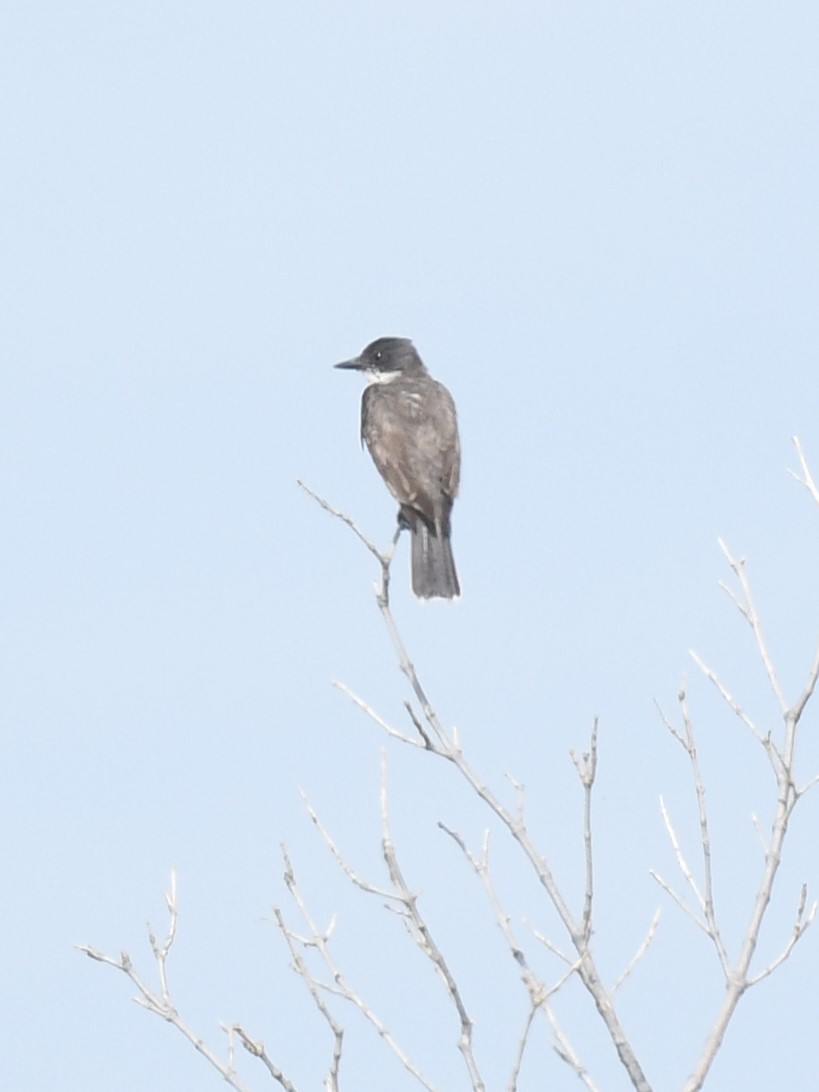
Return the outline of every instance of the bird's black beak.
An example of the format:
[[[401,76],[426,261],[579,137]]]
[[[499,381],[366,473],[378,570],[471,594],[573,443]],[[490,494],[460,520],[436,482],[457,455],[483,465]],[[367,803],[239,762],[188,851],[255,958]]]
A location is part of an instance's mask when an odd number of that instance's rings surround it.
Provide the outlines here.
[[[360,357],[359,357],[336,364],[334,367],[339,369],[356,370],[362,370],[364,367]]]

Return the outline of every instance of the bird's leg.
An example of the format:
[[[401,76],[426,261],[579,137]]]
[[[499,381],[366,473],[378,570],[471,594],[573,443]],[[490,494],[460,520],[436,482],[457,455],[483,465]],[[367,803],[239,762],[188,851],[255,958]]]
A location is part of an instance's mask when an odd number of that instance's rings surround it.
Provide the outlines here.
[[[389,566],[392,560],[400,535],[403,530],[409,530],[411,526],[409,522],[404,515],[400,508],[397,515],[397,522],[396,529],[389,547],[383,558],[384,563]]]

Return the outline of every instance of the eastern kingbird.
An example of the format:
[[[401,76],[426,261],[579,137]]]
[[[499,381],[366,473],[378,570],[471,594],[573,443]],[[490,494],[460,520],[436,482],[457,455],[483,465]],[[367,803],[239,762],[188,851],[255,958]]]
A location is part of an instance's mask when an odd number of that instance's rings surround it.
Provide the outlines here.
[[[417,598],[453,598],[461,595],[450,543],[450,513],[458,491],[460,471],[460,446],[455,405],[448,390],[430,376],[410,339],[384,336],[368,345],[358,357],[334,366],[361,371],[368,381],[361,402],[361,435],[380,474],[399,505],[399,526],[410,528],[412,539],[412,589]]]

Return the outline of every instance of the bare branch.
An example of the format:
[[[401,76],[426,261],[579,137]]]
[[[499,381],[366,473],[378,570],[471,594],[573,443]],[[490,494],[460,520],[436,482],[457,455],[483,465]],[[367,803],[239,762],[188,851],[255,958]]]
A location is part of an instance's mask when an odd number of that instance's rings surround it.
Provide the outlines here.
[[[431,751],[436,750],[429,735],[415,712],[410,701],[406,700],[403,704],[411,720],[423,743],[424,748]]]
[[[817,645],[817,649],[802,693],[798,699],[790,713],[790,715],[796,723],[800,720],[806,706],[813,694],[819,677],[819,645]]]
[[[322,509],[347,525],[366,548],[376,559],[383,568],[386,557],[363,532],[349,515],[336,508],[315,492],[301,480],[297,478],[297,484],[311,497],[317,502]]]
[[[390,833],[387,803],[386,776],[386,757],[382,752],[382,778],[381,801],[382,827],[382,850],[393,887],[392,891],[384,890],[361,878],[342,855],[304,794],[301,795],[309,816],[339,866],[350,881],[361,890],[385,899],[391,908],[399,914],[413,939],[423,953],[433,964],[455,1006],[461,1025],[459,1045],[476,1092],[482,1092],[484,1086],[479,1074],[472,1049],[472,1021],[468,1015],[457,984],[418,907],[417,898],[409,889],[403,877]],[[336,967],[330,963],[325,939],[317,932],[302,903],[299,907],[311,931],[309,940],[301,942],[318,947],[339,989],[313,982],[317,988],[336,992],[352,1001],[350,987],[343,981]],[[288,860],[287,884],[300,900]],[[292,930],[287,930],[293,938]]]
[[[688,709],[685,687],[681,685],[678,695],[678,702],[683,721],[683,732],[673,727],[663,715],[665,723],[688,757],[696,794],[703,863],[703,879],[704,891],[702,896],[687,871],[687,866],[662,803],[664,817],[682,871],[698,900],[705,922],[705,929],[715,946],[725,978],[730,975],[729,960],[718,926],[714,905],[711,845],[705,797],[705,790],[700,768],[693,727]]]
[[[438,827],[448,835],[457,845],[479,878],[494,914],[496,922],[508,949],[520,972],[523,983],[535,1008],[559,990],[577,969],[577,964],[572,964],[553,987],[547,987],[543,982],[532,970],[522,947],[515,938],[509,914],[504,910],[491,878],[489,867],[489,831],[484,832],[483,845],[480,857],[476,856],[468,847],[460,834],[439,820]]]
[[[178,920],[176,881],[176,869],[172,869],[170,881],[170,891],[165,893],[165,900],[169,916],[169,923],[166,938],[162,944],[158,944],[149,921],[147,928],[150,945],[157,964],[161,987],[161,991],[163,1002],[170,1006],[170,997],[167,979],[167,960],[176,936]]]
[[[565,964],[569,967],[574,968],[575,962],[565,953],[561,950],[547,937],[543,934],[530,923],[526,922],[535,938],[549,951]]]
[[[507,829],[525,856],[568,932],[579,957],[578,973],[585,987],[591,995],[621,1060],[637,1092],[650,1092],[650,1086],[620,1023],[611,997],[604,986],[591,951],[587,932],[591,920],[577,922],[559,888],[544,857],[533,843],[522,820],[511,813],[479,778],[464,758],[456,732],[445,731],[420,681],[402,640],[390,608],[389,597],[389,559],[379,554],[356,528],[353,521],[319,498],[315,497],[325,510],[343,520],[382,562],[382,583],[376,594],[377,603],[397,656],[399,669],[404,674],[417,701],[429,730],[425,739],[430,741],[429,751],[452,763],[473,790]]]
[[[530,1032],[533,1026],[535,1017],[540,1006],[534,1003],[530,1002],[523,1029],[519,1037],[509,1081],[506,1087],[507,1092],[516,1092],[526,1048],[528,1044]]]
[[[323,1000],[322,993],[323,986],[313,975],[299,950],[311,946],[314,939],[300,938],[288,927],[279,908],[274,907],[273,912],[276,923],[285,940],[291,956],[291,967],[302,979],[317,1009],[328,1026],[333,1037],[333,1047],[327,1083],[334,1091],[338,1085],[338,1076],[342,1054],[344,1030]],[[295,887],[295,880],[290,869],[293,887]],[[326,946],[326,936],[322,938]],[[287,887],[292,891],[290,882]]]
[[[807,885],[803,884],[801,890],[792,934],[780,955],[765,968],[748,981],[748,987],[752,986],[767,977],[783,963],[787,960],[796,945],[815,920],[819,904],[814,900],[806,916],[807,890]]]
[[[634,955],[613,985],[611,991],[614,995],[628,978],[649,949],[656,935],[661,917],[661,911],[659,906],[654,914],[647,933]]]
[[[517,780],[507,773],[506,778],[515,792],[516,810],[515,816],[517,823],[523,826],[525,821],[526,790],[525,785]]]
[[[705,902],[683,852],[680,842],[663,798],[660,796],[660,808],[665,828],[674,851],[678,866],[697,902],[701,911],[704,911]],[[705,922],[700,922],[701,926],[707,930]]]
[[[797,474],[792,471],[787,471],[794,479],[805,487],[811,495],[816,503],[819,504],[819,490],[808,466],[799,438],[794,436],[792,441],[799,457],[802,474],[801,478]]]
[[[657,699],[654,699],[654,704],[662,721],[664,726],[672,737],[685,748],[685,741],[683,736],[679,730],[667,716]]]
[[[800,796],[794,783],[793,772],[797,728],[805,708],[813,693],[819,673],[819,653],[814,661],[805,689],[795,705],[789,708],[780,686],[762,631],[745,570],[744,562],[734,559],[720,539],[720,545],[741,586],[744,602],[734,600],[753,630],[760,658],[782,715],[784,730],[781,746],[774,745],[770,732],[762,735],[711,671],[704,669],[731,708],[742,718],[765,749],[776,778],[777,794],[769,841],[763,839],[764,860],[751,915],[737,960],[727,971],[725,994],[700,1056],[684,1087],[684,1092],[699,1092],[721,1045],[728,1025],[742,996],[753,985],[767,977],[788,957],[798,941],[815,918],[816,904],[806,913],[807,889],[802,888],[793,931],[781,954],[754,977],[749,973],[781,861],[784,842],[792,813]],[[816,500],[816,488],[797,441],[795,441],[803,465],[804,483]]]
[[[704,898],[702,904],[709,935],[714,943],[725,977],[729,976],[729,959],[721,936],[716,917],[714,902],[711,845],[704,787],[692,724],[688,709],[685,690],[681,688],[678,699],[683,721],[685,736],[685,750],[689,757],[696,794],[703,863]]]
[[[170,891],[164,896],[169,915],[168,929],[162,943],[157,940],[149,923],[148,938],[157,967],[159,990],[154,992],[138,975],[127,952],[122,952],[118,960],[88,945],[79,945],[79,949],[95,961],[106,964],[124,973],[136,987],[138,992],[134,999],[140,1006],[160,1017],[177,1029],[211,1065],[236,1092],[250,1092],[233,1067],[234,1055],[229,1036],[228,1059],[224,1061],[214,1052],[182,1017],[173,1003],[168,982],[167,963],[177,933],[178,915],[175,868],[171,874]],[[297,1092],[296,1088],[264,1053],[263,1047],[258,1043],[259,1049],[249,1051],[260,1059],[286,1092]],[[251,1041],[237,1025],[231,1025],[245,1045]]]
[[[755,637],[759,653],[772,689],[783,715],[788,712],[788,704],[781,689],[762,631],[761,624],[754,603],[746,572],[744,559],[734,559],[721,537],[718,543],[732,570],[738,578],[745,600],[745,607],[738,605],[741,612],[751,627]]]
[[[742,721],[755,737],[767,750],[771,745],[770,738],[762,733],[750,717],[745,712],[723,684],[715,672],[704,663],[695,651],[690,650],[689,654],[694,662],[701,671],[717,689],[725,702]]]
[[[329,931],[321,932],[317,927],[301,894],[287,850],[283,845],[281,850],[285,866],[285,883],[308,930],[307,937],[301,937],[288,925],[279,909],[274,907],[274,917],[291,953],[293,969],[303,980],[314,1002],[333,1032],[334,1038],[334,1068],[337,1076],[343,1032],[322,998],[322,994],[327,993],[340,997],[354,1006],[370,1024],[403,1066],[428,1092],[436,1092],[435,1087],[421,1072],[372,1008],[348,982],[335,961],[329,947]],[[322,982],[313,975],[300,952],[307,949],[315,949],[331,977],[329,983]]]
[[[404,907],[404,922],[416,943],[432,963],[456,1009],[460,1023],[459,1049],[462,1053],[474,1092],[485,1092],[485,1085],[479,1071],[473,1050],[472,1040],[473,1022],[467,1011],[457,983],[442,953],[435,942],[428,926],[419,909],[416,895],[410,891],[399,865],[390,829],[387,796],[386,771],[386,756],[382,751],[382,777],[381,800],[382,824],[382,851],[392,883]]]
[[[401,901],[400,896],[395,895],[392,891],[379,888],[364,880],[354,871],[337,847],[315,811],[310,804],[306,794],[300,789],[301,799],[311,820],[339,866],[352,884],[367,893],[372,894],[390,901]]]
[[[806,783],[800,787],[795,789],[796,796],[799,798],[806,794],[819,782],[819,774],[817,774]]]
[[[511,955],[519,969],[529,997],[529,1009],[523,1031],[519,1040],[507,1088],[508,1092],[515,1092],[531,1027],[538,1009],[543,1009],[553,1030],[556,1052],[574,1070],[576,1074],[590,1089],[595,1087],[585,1068],[559,1026],[549,1001],[579,969],[580,960],[573,963],[553,986],[549,987],[531,970],[522,946],[517,941],[512,930],[510,917],[503,907],[492,882],[489,867],[489,832],[485,831],[481,855],[477,856],[470,851],[461,835],[439,821],[438,826],[453,839],[478,876],[495,915],[496,921]]]
[[[267,1054],[263,1042],[252,1040],[239,1025],[222,1026],[230,1038],[233,1033],[239,1038],[243,1046],[250,1054],[259,1059],[271,1075],[282,1087],[287,1092],[297,1092],[296,1086],[284,1076],[280,1069],[274,1064]],[[233,1054],[231,1044],[231,1059]]]
[[[692,921],[699,928],[703,930],[707,935],[707,925],[688,905],[684,900],[656,870],[650,869],[649,874],[658,884],[677,904],[680,908]]]
[[[424,746],[419,741],[406,735],[392,726],[375,711],[372,706],[350,689],[344,682],[334,681],[332,685],[347,696],[351,701],[388,735],[408,745],[416,747]]]
[[[583,927],[574,918],[544,858],[532,841],[523,822],[507,810],[490,789],[479,779],[466,760],[454,734],[451,738],[444,732],[407,655],[391,614],[386,597],[381,597],[379,603],[399,658],[399,666],[407,678],[419,702],[436,744],[432,752],[452,762],[473,790],[495,814],[519,845],[564,924],[580,957],[578,972],[585,986],[592,996],[621,1060],[627,1071],[637,1092],[650,1092],[650,1087],[617,1017],[611,998],[605,989],[594,962]]]
[[[594,718],[589,750],[580,757],[572,750],[571,756],[584,790],[584,804],[583,827],[585,870],[584,904],[582,918],[582,930],[587,944],[592,932],[593,878],[593,857],[591,812],[592,794],[597,768],[598,719]]]
[[[577,1057],[571,1045],[557,1022],[552,1006],[546,1006],[546,1013],[552,1028],[555,1038],[554,1049],[557,1054],[576,1074],[590,1092],[599,1092],[598,1086],[594,1082]]]

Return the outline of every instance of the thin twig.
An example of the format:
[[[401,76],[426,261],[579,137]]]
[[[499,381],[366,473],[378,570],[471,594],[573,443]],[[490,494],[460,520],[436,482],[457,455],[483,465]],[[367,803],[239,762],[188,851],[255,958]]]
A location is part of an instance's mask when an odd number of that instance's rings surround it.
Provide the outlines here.
[[[297,484],[320,505],[320,507],[334,517],[339,519],[349,527],[371,554],[375,557],[379,564],[383,566],[385,557],[368,537],[364,533],[350,516],[333,506],[304,483],[301,479],[297,479]]]
[[[481,781],[466,760],[455,732],[450,735],[444,729],[420,681],[402,640],[390,608],[389,597],[389,568],[382,560],[382,585],[376,592],[376,599],[398,660],[398,664],[418,702],[429,730],[432,753],[452,763],[473,790],[499,819],[519,846],[567,930],[578,955],[578,974],[594,1002],[636,1092],[652,1091],[616,1013],[612,998],[604,985],[592,954],[583,923],[575,919],[545,859],[532,841],[524,824],[504,806],[487,785]],[[355,527],[349,517],[338,516],[350,526]],[[331,505],[321,504],[329,513],[336,514]]]
[[[660,797],[660,807],[664,825],[676,857],[678,867],[695,898],[701,911],[704,911],[705,901],[700,891],[683,851],[664,799]],[[700,922],[701,926],[707,930],[706,922]]]
[[[507,1087],[508,1092],[515,1092],[532,1023],[539,1008],[546,1013],[555,1036],[555,1048],[560,1057],[572,1067],[576,1074],[589,1088],[593,1087],[587,1072],[565,1035],[559,1027],[550,1006],[550,998],[559,991],[578,970],[579,960],[570,966],[550,988],[534,973],[530,966],[523,948],[515,938],[509,914],[504,910],[492,881],[489,866],[489,832],[485,831],[480,857],[469,849],[461,835],[439,821],[438,827],[449,835],[459,848],[479,878],[507,947],[519,970],[529,997],[529,1010],[522,1035],[518,1043],[512,1069]]]
[[[410,746],[419,747],[424,746],[419,741],[406,735],[391,725],[374,710],[372,706],[354,692],[344,682],[333,681],[332,685],[346,696],[377,725],[388,735]]]
[[[813,694],[819,677],[819,645],[817,645],[817,649],[803,690],[790,712],[790,716],[796,721],[799,721],[806,706]]]
[[[811,905],[810,909],[806,915],[807,885],[803,884],[792,933],[781,953],[766,967],[749,980],[748,985],[752,986],[767,977],[783,963],[787,960],[796,945],[815,920],[819,905],[815,900]]]
[[[322,838],[338,865],[353,885],[366,893],[375,895],[388,901],[400,902],[401,898],[393,892],[375,886],[360,877],[353,869],[336,845],[313,808],[304,792],[300,790],[301,799],[310,819],[320,834]]]
[[[282,1087],[287,1092],[297,1092],[296,1086],[286,1078],[268,1056],[262,1042],[254,1040],[238,1025],[230,1025],[224,1029],[228,1034],[232,1033],[237,1035],[245,1049],[252,1055],[258,1058],[272,1076]]]
[[[721,935],[716,916],[714,904],[711,842],[705,798],[705,789],[700,767],[693,727],[688,708],[685,687],[681,685],[677,698],[683,722],[682,733],[672,725],[660,709],[661,715],[666,726],[687,755],[695,788],[703,863],[703,891],[702,896],[687,872],[687,866],[673,835],[672,840],[680,867],[696,896],[703,914],[705,931],[714,944],[726,981],[730,975],[729,959]],[[670,818],[667,822],[667,829],[671,829]]]
[[[819,505],[819,490],[808,466],[799,438],[794,436],[792,441],[799,457],[802,473],[802,478],[792,471],[787,471],[795,480],[804,486],[812,496],[815,502]]]
[[[418,946],[431,961],[455,1008],[460,1022],[460,1031],[458,1047],[463,1057],[474,1092],[485,1092],[485,1086],[474,1055],[472,1038],[473,1022],[467,1011],[460,989],[418,906],[417,896],[408,888],[398,861],[390,829],[386,777],[386,755],[382,752],[381,814],[382,818],[382,851],[391,881],[404,906],[404,921]]]
[[[541,1005],[530,1002],[522,1031],[519,1037],[509,1080],[506,1087],[506,1092],[516,1092],[524,1056],[535,1017]]]
[[[526,790],[525,785],[517,780],[507,773],[506,777],[515,792],[516,810],[515,819],[522,827],[525,823],[526,797]]]
[[[742,721],[758,741],[764,746],[770,746],[770,738],[764,735],[727,689],[713,670],[705,664],[694,650],[690,650],[689,655],[700,670],[716,688],[725,702]]]
[[[739,581],[744,597],[744,607],[735,598],[738,608],[752,628],[760,655],[770,684],[783,716],[788,713],[788,704],[783,693],[764,638],[760,620],[756,610],[746,572],[744,558],[737,559],[732,556],[724,541],[720,538],[718,544],[730,566]]]
[[[630,976],[638,964],[646,954],[656,935],[661,917],[661,911],[659,906],[654,914],[646,935],[639,946],[634,955],[614,983],[611,991],[614,995]]]
[[[585,871],[584,902],[582,917],[582,930],[587,944],[592,934],[593,875],[593,855],[591,814],[592,794],[597,768],[598,719],[594,718],[589,750],[580,757],[572,750],[571,756],[584,789],[584,804],[583,827]]]
[[[141,1007],[159,1016],[178,1030],[211,1065],[236,1092],[250,1092],[235,1070],[232,1043],[228,1034],[228,1058],[224,1061],[215,1053],[183,1018],[173,1003],[168,979],[167,962],[177,934],[178,916],[176,869],[171,872],[170,891],[164,895],[169,918],[166,935],[161,942],[157,940],[152,927],[148,923],[148,939],[156,964],[160,988],[155,992],[144,982],[135,969],[128,953],[123,951],[118,959],[107,955],[88,945],[79,945],[78,949],[94,960],[120,970],[136,987],[138,992],[134,999]],[[297,1092],[296,1087],[268,1057],[262,1044],[257,1044],[237,1025],[229,1025],[231,1031],[235,1032],[251,1054],[258,1057],[286,1092]]]
[[[590,1092],[599,1092],[598,1087],[580,1061],[567,1038],[563,1032],[556,1018],[554,1011],[551,1006],[546,1006],[546,1014],[552,1028],[555,1039],[553,1046],[556,1053],[576,1074]]]
[[[311,945],[312,939],[300,938],[289,928],[279,907],[274,907],[273,912],[275,921],[285,941],[291,956],[291,966],[303,981],[318,1011],[328,1026],[333,1037],[333,1046],[327,1082],[331,1089],[338,1089],[338,1076],[342,1055],[344,1030],[324,1001],[322,994],[322,986],[309,969],[299,949],[303,949]],[[295,886],[295,878],[291,875],[293,887],[288,882],[288,888],[292,891]],[[286,868],[289,863],[285,854]],[[323,938],[326,945],[327,934]]]
[[[552,941],[542,933],[529,922],[525,922],[530,929],[534,937],[550,952],[567,966],[570,967],[575,967],[575,962]]]
[[[751,627],[766,675],[779,707],[784,727],[781,743],[775,744],[770,732],[763,733],[756,728],[714,673],[699,663],[705,673],[714,683],[725,701],[744,721],[763,748],[776,778],[777,794],[769,839],[763,840],[764,860],[750,919],[735,964],[728,965],[726,956],[720,955],[727,986],[721,1004],[700,1056],[684,1087],[684,1092],[699,1092],[722,1044],[726,1030],[740,1000],[748,989],[768,976],[786,960],[816,917],[816,903],[806,913],[807,889],[802,886],[794,928],[780,955],[753,977],[750,970],[782,857],[783,847],[791,816],[800,796],[794,781],[793,772],[797,729],[805,708],[813,693],[819,674],[819,652],[815,659],[801,696],[793,706],[789,706],[780,685],[755,606],[743,561],[732,556],[721,539],[720,546],[740,585],[742,597],[729,593],[737,608]],[[816,487],[805,462],[799,444],[795,442],[803,467],[803,483],[819,503]],[[709,920],[709,934],[714,936],[715,917]]]
[[[322,999],[322,993],[333,994],[352,1004],[366,1019],[402,1065],[429,1092],[436,1092],[435,1087],[421,1072],[372,1008],[346,979],[331,953],[329,945],[329,930],[323,932],[318,929],[302,895],[286,848],[282,845],[281,850],[285,867],[284,880],[293,900],[308,930],[307,937],[300,937],[285,920],[280,908],[274,908],[275,920],[290,950],[294,969],[304,982],[311,996],[334,1034],[334,1058],[340,1054],[343,1031]],[[315,949],[329,974],[331,982],[322,982],[314,976],[300,953],[307,948]]]
[[[707,925],[688,905],[685,901],[657,871],[653,869],[649,869],[649,874],[658,884],[691,920],[697,927],[701,929],[707,934]]]

